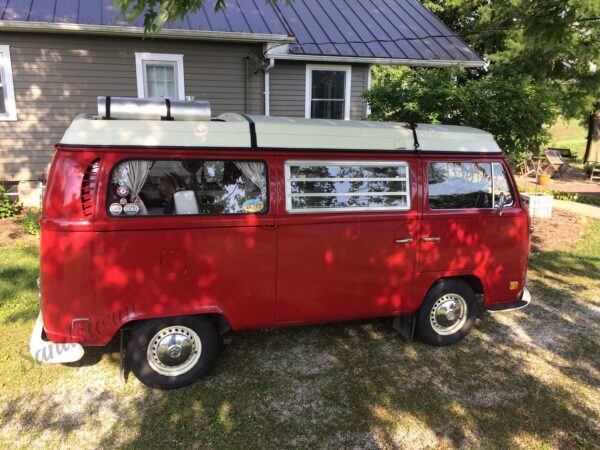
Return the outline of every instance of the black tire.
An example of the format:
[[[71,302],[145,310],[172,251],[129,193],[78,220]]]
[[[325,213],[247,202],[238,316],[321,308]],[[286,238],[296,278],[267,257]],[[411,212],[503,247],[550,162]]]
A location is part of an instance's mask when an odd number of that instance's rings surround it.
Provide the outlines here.
[[[460,280],[447,279],[439,281],[428,293],[418,311],[416,326],[420,336],[426,343],[437,346],[445,346],[454,344],[460,341],[470,332],[478,313],[478,305],[475,294],[469,285]]]
[[[218,333],[210,320],[205,317],[191,316],[150,320],[139,323],[134,329],[128,345],[128,354],[132,371],[141,382],[151,387],[163,389],[173,389],[185,386],[194,382],[204,375],[213,363],[218,353],[219,343]],[[167,359],[169,364],[163,364]],[[152,350],[148,350],[152,344]]]

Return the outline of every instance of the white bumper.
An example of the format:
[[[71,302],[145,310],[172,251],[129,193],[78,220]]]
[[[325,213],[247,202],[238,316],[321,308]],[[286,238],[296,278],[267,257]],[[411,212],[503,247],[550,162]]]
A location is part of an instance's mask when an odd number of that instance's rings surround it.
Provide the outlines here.
[[[43,330],[43,321],[41,311],[37,317],[33,330],[29,346],[30,353],[35,361],[41,363],[66,363],[78,361],[84,356],[84,348],[78,343],[54,343],[44,340],[42,336]]]

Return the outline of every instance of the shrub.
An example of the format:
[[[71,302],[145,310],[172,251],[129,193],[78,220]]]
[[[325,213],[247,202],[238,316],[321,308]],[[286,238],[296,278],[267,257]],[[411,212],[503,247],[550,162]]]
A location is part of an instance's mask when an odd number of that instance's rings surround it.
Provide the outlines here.
[[[0,185],[0,218],[7,218],[15,215],[19,213],[22,209],[22,205],[18,202],[12,202],[9,198],[4,187],[5,186]]]
[[[26,232],[35,236],[40,236],[40,220],[41,212],[32,209],[28,209],[27,211],[21,220],[21,224],[23,228]]]

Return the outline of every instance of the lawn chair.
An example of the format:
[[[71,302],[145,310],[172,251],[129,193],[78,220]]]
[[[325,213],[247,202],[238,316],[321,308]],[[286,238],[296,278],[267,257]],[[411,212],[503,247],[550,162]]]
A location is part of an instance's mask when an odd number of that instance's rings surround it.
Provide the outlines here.
[[[533,159],[533,153],[527,152],[522,162],[517,165],[517,169],[522,176],[526,177],[532,175],[535,177],[538,173],[538,162]]]
[[[551,176],[558,175],[562,174],[568,167],[568,165],[563,159],[559,151],[555,150],[547,150],[545,153],[544,169],[545,173]]]

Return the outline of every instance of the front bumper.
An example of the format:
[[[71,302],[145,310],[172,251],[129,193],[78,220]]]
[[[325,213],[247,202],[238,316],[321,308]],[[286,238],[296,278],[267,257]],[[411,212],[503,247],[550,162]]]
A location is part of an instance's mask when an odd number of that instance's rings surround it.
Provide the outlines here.
[[[29,346],[30,353],[35,361],[41,363],[53,364],[60,363],[68,363],[80,360],[84,354],[84,350],[81,344],[75,343],[55,343],[48,341],[43,338],[43,332],[44,326],[41,311],[37,317],[32,333]]]
[[[497,304],[487,308],[488,311],[492,313],[499,312],[503,312],[521,309],[529,305],[531,301],[531,295],[527,287],[525,287],[522,295],[520,300],[513,302]]]

